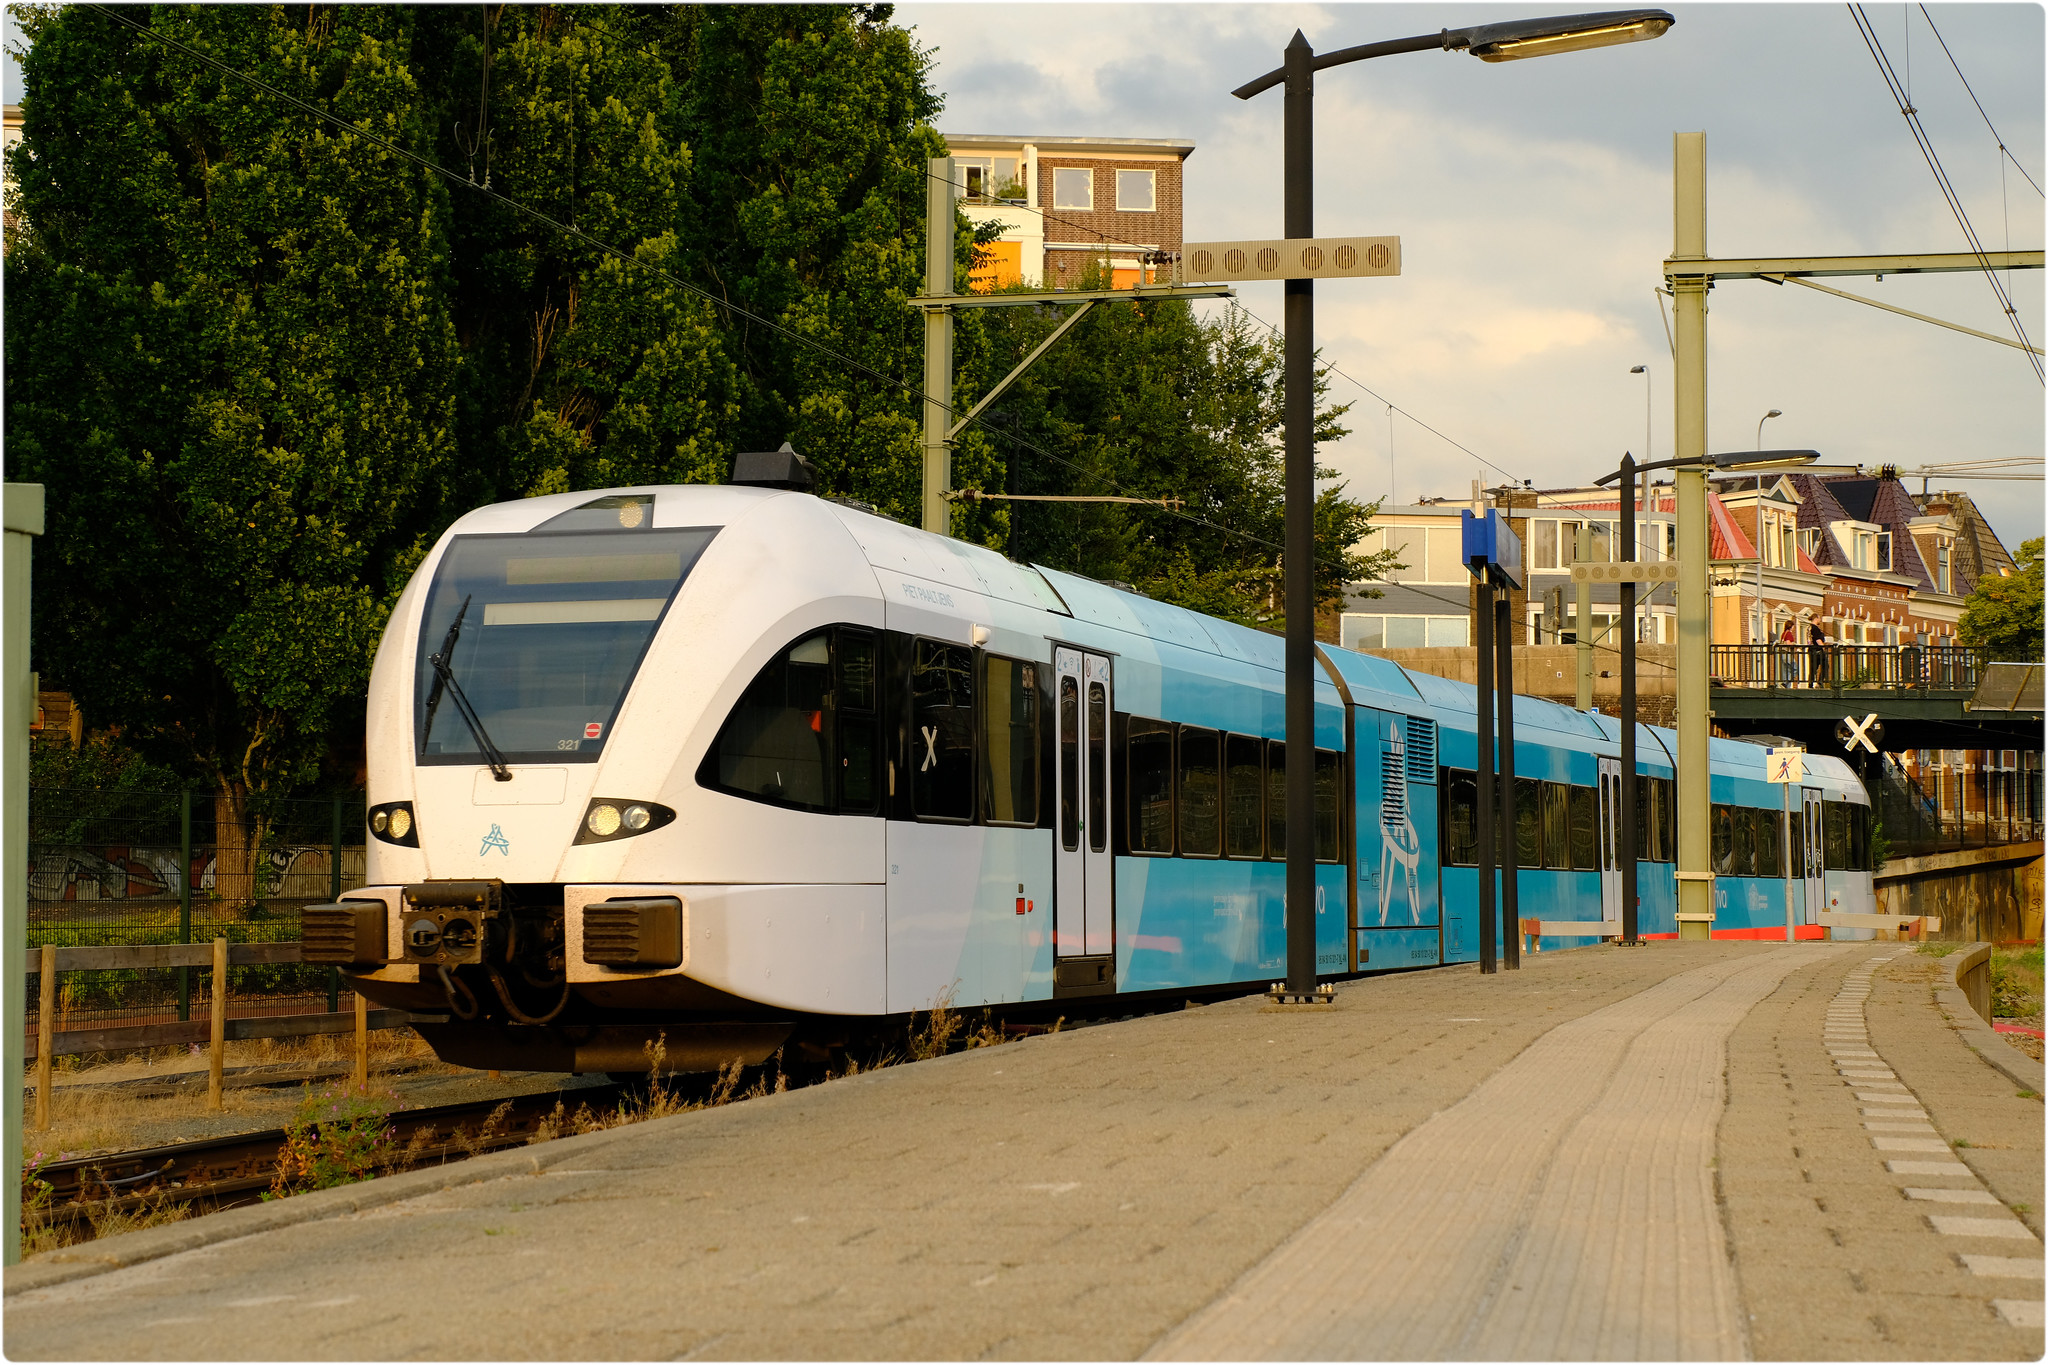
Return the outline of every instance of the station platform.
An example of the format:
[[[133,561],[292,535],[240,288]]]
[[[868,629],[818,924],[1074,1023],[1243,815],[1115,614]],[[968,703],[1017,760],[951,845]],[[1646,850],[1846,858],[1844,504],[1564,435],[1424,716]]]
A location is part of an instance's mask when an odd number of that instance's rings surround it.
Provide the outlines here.
[[[702,1359],[2038,1359],[2042,1354],[2043,1101],[1963,1043],[1934,992],[1942,963],[1903,944],[1712,942],[1546,952],[1494,977],[1461,966],[1347,983],[1332,1006],[1277,1009],[1253,998],[1077,1029],[114,1238],[34,1259],[6,1272],[5,1352],[13,1359]]]

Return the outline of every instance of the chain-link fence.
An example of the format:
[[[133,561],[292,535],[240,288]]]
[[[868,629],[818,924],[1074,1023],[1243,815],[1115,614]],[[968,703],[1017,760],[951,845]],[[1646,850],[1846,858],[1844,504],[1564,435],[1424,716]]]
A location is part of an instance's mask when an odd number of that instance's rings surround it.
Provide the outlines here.
[[[362,793],[276,802],[259,837],[253,824],[222,830],[210,792],[147,792],[31,787],[29,803],[28,949],[32,955],[45,943],[62,947],[207,942],[219,937],[234,943],[299,940],[301,908],[363,883],[364,807]],[[207,969],[163,968],[62,974],[56,1008],[57,1031],[205,1017],[213,984]],[[229,1015],[237,1017],[351,1008],[352,999],[331,967],[285,964],[232,968],[227,985]],[[30,1032],[40,1027],[38,1001],[30,999]]]

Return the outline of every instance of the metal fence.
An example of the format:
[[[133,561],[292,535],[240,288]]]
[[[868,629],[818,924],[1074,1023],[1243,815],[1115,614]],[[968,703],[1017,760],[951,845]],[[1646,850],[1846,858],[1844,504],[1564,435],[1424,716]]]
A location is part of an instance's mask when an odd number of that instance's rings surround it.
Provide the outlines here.
[[[1975,769],[1944,767],[1923,773],[1924,782],[1905,771],[1889,754],[1881,756],[1868,781],[1891,857],[1906,857],[2040,840],[2043,836],[2042,771],[2035,755],[2006,753],[2020,761],[2015,766]]]
[[[1986,660],[1983,649],[1957,646],[1807,645],[1711,645],[1710,678],[1715,686],[1749,688],[1865,688],[1965,692],[1975,691]]]
[[[208,942],[219,936],[233,943],[288,942],[300,939],[299,910],[361,883],[364,873],[364,806],[361,792],[276,803],[262,844],[251,848],[249,837],[222,839],[210,793],[118,791],[33,787],[29,791],[28,948]],[[204,1018],[213,984],[210,972],[189,967],[66,973],[57,1007],[57,1030]],[[231,1017],[344,1009],[351,1001],[332,968],[290,963],[231,967],[225,988]],[[31,1035],[41,1026],[37,1010],[30,1010]]]

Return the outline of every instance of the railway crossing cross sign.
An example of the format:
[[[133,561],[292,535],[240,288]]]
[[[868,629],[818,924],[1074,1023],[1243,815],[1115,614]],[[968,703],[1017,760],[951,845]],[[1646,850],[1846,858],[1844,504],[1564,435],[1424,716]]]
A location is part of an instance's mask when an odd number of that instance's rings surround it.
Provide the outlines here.
[[[1859,743],[1872,754],[1879,752],[1875,741],[1883,737],[1883,726],[1876,712],[1867,713],[1860,722],[1854,716],[1845,716],[1836,726],[1836,736],[1842,743],[1845,750],[1852,752]]]

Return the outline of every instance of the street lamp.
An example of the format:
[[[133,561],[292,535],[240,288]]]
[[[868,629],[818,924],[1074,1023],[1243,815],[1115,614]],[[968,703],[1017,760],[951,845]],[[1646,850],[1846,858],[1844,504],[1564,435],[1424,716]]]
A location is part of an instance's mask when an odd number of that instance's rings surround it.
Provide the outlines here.
[[[1652,437],[1652,410],[1653,380],[1647,365],[1638,365],[1631,367],[1629,373],[1644,375],[1646,383],[1645,414],[1646,427],[1645,442],[1645,459],[1649,458],[1653,452]]]
[[[1316,987],[1314,765],[1301,759],[1313,755],[1315,652],[1312,575],[1314,552],[1314,362],[1313,281],[1291,278],[1284,283],[1285,413],[1285,732],[1288,752],[1298,757],[1287,768],[1286,928],[1287,968],[1283,999],[1313,1000]],[[1284,82],[1283,189],[1284,237],[1313,237],[1313,84],[1315,71],[1371,58],[1428,50],[1465,50],[1485,61],[1497,62],[1646,40],[1661,36],[1676,20],[1659,8],[1533,19],[1479,26],[1347,48],[1317,56],[1299,29],[1283,52],[1283,66],[1231,92],[1245,100]]]
[[[1765,421],[1783,415],[1780,409],[1772,408],[1760,419],[1757,425],[1756,449],[1761,450],[1761,427]]]
[[[1620,864],[1622,913],[1621,943],[1640,945],[1638,914],[1638,851],[1636,729],[1637,722],[1635,617],[1637,580],[1625,575],[1620,585],[1619,618],[1628,624],[1621,639],[1620,682]],[[1619,503],[1622,524],[1619,562],[1632,564],[1636,559],[1636,475],[1662,469],[1753,471],[1797,467],[1814,463],[1820,456],[1812,450],[1781,450],[1713,453],[1698,459],[1677,459],[1639,464],[1626,452],[1616,473],[1597,479],[1596,487],[1620,480]],[[1680,524],[1681,556],[1697,544],[1697,533]],[[1694,608],[1689,598],[1681,595],[1678,605],[1681,632]]]

